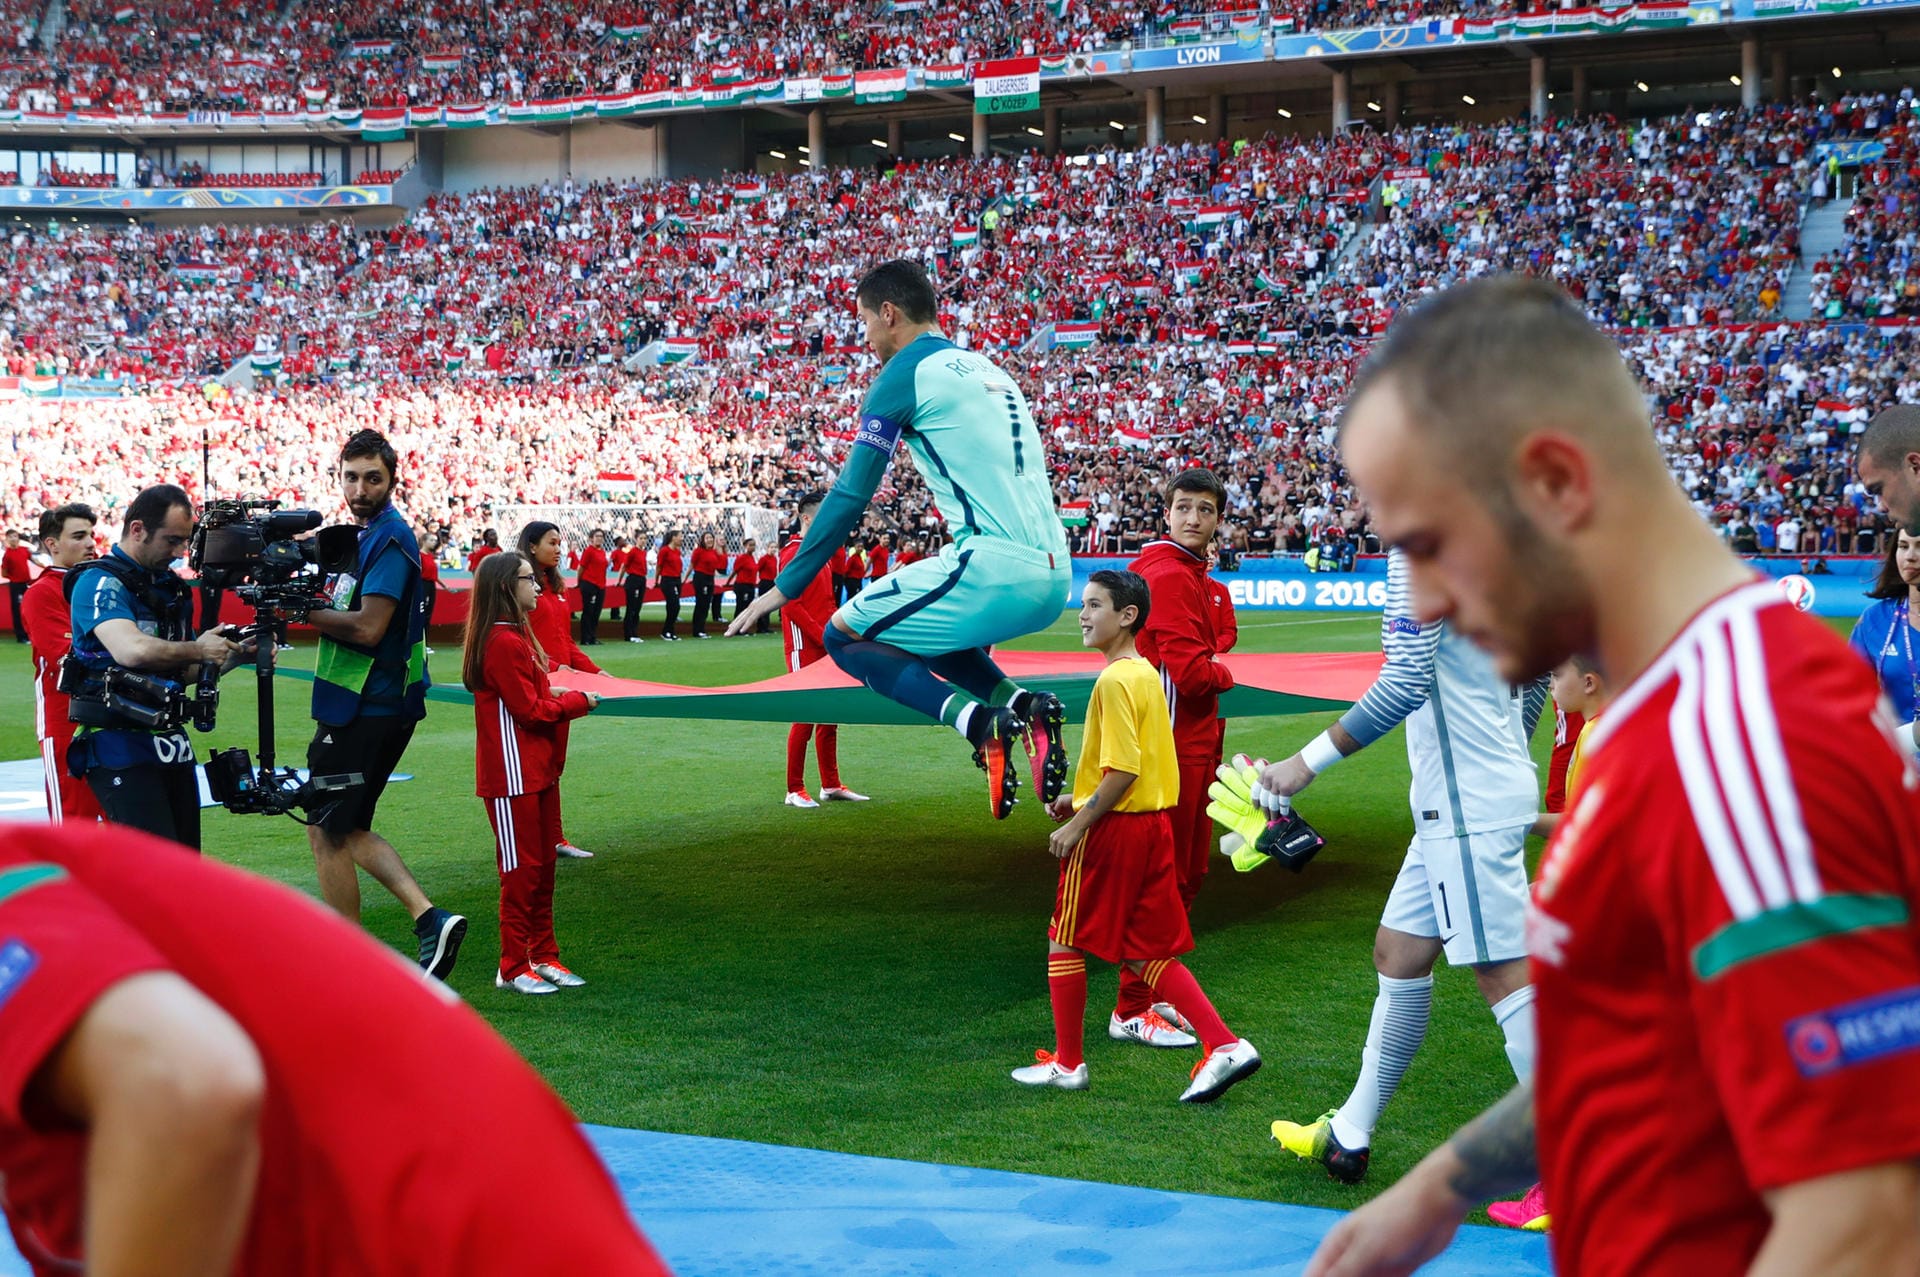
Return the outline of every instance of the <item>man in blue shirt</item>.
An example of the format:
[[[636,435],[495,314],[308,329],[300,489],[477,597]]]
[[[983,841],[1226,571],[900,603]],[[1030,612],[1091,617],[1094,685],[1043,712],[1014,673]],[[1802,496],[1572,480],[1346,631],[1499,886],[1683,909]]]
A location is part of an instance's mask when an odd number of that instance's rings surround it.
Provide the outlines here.
[[[420,965],[438,979],[450,975],[468,924],[466,918],[434,906],[388,841],[370,830],[375,808],[426,709],[425,618],[422,612],[420,554],[415,534],[391,501],[398,456],[382,433],[364,429],[348,439],[341,453],[340,474],[345,501],[361,528],[357,568],[328,582],[333,607],[311,613],[307,619],[320,634],[312,712],[318,726],[307,757],[311,775],[359,772],[365,781],[307,829],[323,899],[347,918],[358,923],[361,903],[357,870],[364,869],[405,905],[414,921]]]
[[[184,553],[192,533],[193,509],[184,489],[158,484],[139,493],[126,510],[122,538],[106,558],[81,565],[67,582],[74,660],[85,669],[95,687],[123,671],[183,688],[197,679],[203,666],[230,669],[244,653],[214,628],[193,637],[191,594],[168,566]],[[201,836],[198,786],[192,745],[180,721],[148,725],[83,692],[74,695],[69,714],[82,727],[69,751],[68,766],[74,775],[84,777],[109,821],[128,825],[198,850]]]

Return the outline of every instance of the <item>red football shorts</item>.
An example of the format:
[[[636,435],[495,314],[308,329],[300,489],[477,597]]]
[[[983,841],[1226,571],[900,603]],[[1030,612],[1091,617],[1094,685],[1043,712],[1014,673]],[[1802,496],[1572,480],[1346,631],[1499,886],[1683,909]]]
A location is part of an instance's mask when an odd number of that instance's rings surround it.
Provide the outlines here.
[[[1108,962],[1173,958],[1192,949],[1193,940],[1179,889],[1170,811],[1143,813],[1113,812],[1099,820],[1062,863],[1055,907],[1048,934],[1055,943],[1088,953]]]

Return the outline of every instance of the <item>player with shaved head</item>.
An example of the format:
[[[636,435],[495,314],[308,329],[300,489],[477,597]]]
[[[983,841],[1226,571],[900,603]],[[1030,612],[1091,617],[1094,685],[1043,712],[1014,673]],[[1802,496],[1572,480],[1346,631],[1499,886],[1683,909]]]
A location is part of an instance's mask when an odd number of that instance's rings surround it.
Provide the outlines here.
[[[1575,652],[1587,654],[1617,695],[1585,748],[1582,784],[1540,867],[1529,929],[1540,1039],[1535,1076],[1328,1234],[1309,1277],[1409,1272],[1442,1249],[1473,1205],[1541,1178],[1553,1209],[1556,1272],[1567,1275],[1920,1273],[1920,944],[1913,919],[1920,835],[1910,776],[1881,719],[1873,674],[1826,628],[1755,577],[1696,515],[1661,463],[1642,396],[1616,346],[1552,283],[1499,276],[1449,290],[1401,317],[1356,384],[1341,426],[1340,451],[1384,541],[1402,552],[1419,617],[1446,620],[1489,651],[1508,680],[1531,680]],[[1920,472],[1904,454],[1900,493]],[[1881,491],[1905,522],[1892,481]]]

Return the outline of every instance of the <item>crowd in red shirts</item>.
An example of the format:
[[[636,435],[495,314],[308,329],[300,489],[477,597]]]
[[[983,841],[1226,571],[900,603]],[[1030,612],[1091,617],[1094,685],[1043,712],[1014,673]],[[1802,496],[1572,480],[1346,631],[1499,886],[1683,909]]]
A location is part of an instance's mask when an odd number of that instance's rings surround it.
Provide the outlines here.
[[[627,0],[563,0],[559,5],[487,4],[474,0],[371,0],[283,6],[276,0],[172,0],[155,6],[124,0],[68,0],[62,32],[49,51],[37,38],[46,0],[0,0],[0,37],[11,54],[0,62],[0,107],[88,114],[262,112],[273,114],[348,107],[522,102],[577,94],[697,86],[720,79],[817,76],[828,70],[969,64],[980,59],[1021,55],[1058,56],[1185,34],[1224,36],[1276,21],[1301,31],[1394,24],[1465,13],[1483,17],[1522,10],[1517,0],[1467,5],[1458,0],[1225,0],[1148,4],[1135,0],[997,0],[669,0],[643,5]]]
[[[935,268],[950,335],[991,353],[1020,376],[1052,445],[1062,501],[1090,501],[1081,547],[1127,550],[1151,533],[1165,468],[1199,458],[1222,469],[1230,485],[1229,535],[1245,549],[1365,548],[1365,524],[1328,446],[1354,364],[1397,309],[1424,291],[1498,269],[1554,276],[1615,327],[1653,394],[1677,473],[1733,538],[1747,528],[1761,548],[1850,546],[1875,529],[1833,461],[1852,427],[1911,387],[1919,359],[1904,329],[1752,329],[1778,316],[1822,139],[1872,137],[1887,149],[1862,182],[1906,199],[1913,152],[1903,99],[1865,98],[1627,124],[1602,117],[1547,125],[1437,126],[1349,136],[907,165],[890,174],[840,169],[781,177],[519,188],[431,198],[401,226],[16,227],[0,256],[0,375],[138,376],[148,392],[119,404],[24,404],[0,419],[16,468],[0,492],[0,520],[16,525],[50,503],[86,498],[112,514],[129,474],[199,486],[203,429],[216,489],[326,505],[328,453],[353,426],[375,420],[400,445],[409,509],[447,530],[457,564],[499,502],[593,501],[601,471],[641,475],[640,500],[780,502],[831,479],[871,369],[850,292],[867,261],[903,254]],[[861,540],[937,544],[940,520],[902,462]],[[1912,232],[1860,217],[1834,271],[1899,280]],[[253,394],[207,400],[200,381],[260,351],[280,375]],[[1043,347],[1048,326],[1085,326],[1092,345]],[[698,357],[640,367],[633,354],[679,350]],[[1380,220],[1359,234],[1368,195]]]

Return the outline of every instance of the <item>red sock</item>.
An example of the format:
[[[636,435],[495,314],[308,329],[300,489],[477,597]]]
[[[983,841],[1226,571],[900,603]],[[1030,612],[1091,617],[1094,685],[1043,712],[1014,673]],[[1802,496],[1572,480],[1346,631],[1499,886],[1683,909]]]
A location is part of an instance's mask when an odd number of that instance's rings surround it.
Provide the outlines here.
[[[1122,965],[1119,976],[1119,988],[1115,1011],[1120,1020],[1125,1021],[1145,1014],[1150,1011],[1154,1000],[1152,988],[1139,976]]]
[[[1205,1050],[1209,1053],[1217,1047],[1237,1042],[1237,1036],[1227,1027],[1190,971],[1175,958],[1146,963],[1142,971],[1142,978],[1160,998],[1172,1004],[1195,1028]]]
[[[1077,952],[1059,953],[1049,953],[1048,966],[1049,991],[1056,1036],[1055,1058],[1066,1069],[1078,1068],[1084,1061],[1084,1021],[1087,993],[1087,978],[1084,958]]]
[[[814,743],[823,790],[840,788],[841,784],[837,766],[837,726],[832,724],[821,724],[815,730]]]
[[[789,793],[796,792],[804,788],[804,770],[807,746],[814,727],[810,724],[795,724],[790,726],[787,747],[787,788]]]

